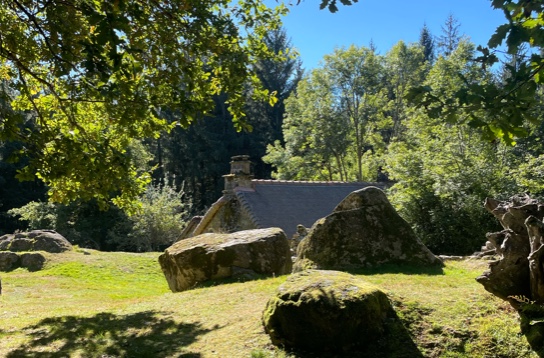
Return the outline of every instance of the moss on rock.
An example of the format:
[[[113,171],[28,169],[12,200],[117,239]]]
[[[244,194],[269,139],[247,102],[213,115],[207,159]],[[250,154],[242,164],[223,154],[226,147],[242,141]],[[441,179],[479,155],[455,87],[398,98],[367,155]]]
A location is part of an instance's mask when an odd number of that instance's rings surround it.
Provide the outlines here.
[[[398,348],[399,332],[404,332],[402,345],[413,353],[412,357],[420,356],[397,317],[386,295],[378,288],[352,275],[340,271],[307,270],[291,276],[278,290],[277,294],[269,300],[262,316],[263,325],[270,336],[273,344],[297,350],[326,352],[327,351],[336,352],[361,351],[366,353],[389,352]],[[393,332],[397,333],[396,338],[389,335]]]
[[[297,272],[308,268],[341,270],[372,267],[384,264],[443,265],[439,258],[433,255],[415,235],[409,224],[399,216],[380,189],[373,187],[369,187],[354,192],[349,195],[340,203],[332,214],[319,220],[313,225],[308,234],[298,247],[294,271]]]
[[[253,272],[257,274],[280,275],[290,273],[292,265],[288,239],[280,228],[263,229],[242,231],[230,234],[204,234],[177,242],[166,250],[159,258],[159,262],[167,280],[170,288],[174,292],[186,290],[203,281],[230,277],[236,272],[241,270],[246,273]]]

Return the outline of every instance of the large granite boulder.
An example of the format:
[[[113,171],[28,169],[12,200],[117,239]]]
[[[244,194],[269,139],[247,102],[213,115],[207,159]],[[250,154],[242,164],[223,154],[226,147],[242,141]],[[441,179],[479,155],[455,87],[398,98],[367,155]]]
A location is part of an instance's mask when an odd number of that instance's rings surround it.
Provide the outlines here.
[[[360,353],[356,356],[381,357],[422,357],[405,330],[393,309],[386,295],[376,287],[354,276],[344,272],[324,270],[307,270],[292,275],[279,288],[276,294],[268,302],[262,316],[262,320],[265,330],[269,335],[273,344],[299,351],[319,352],[323,356],[356,351]]]
[[[8,234],[0,237],[0,251],[10,251],[14,252],[31,251],[44,251],[52,253],[58,253],[73,250],[71,243],[60,234],[52,230],[32,230],[34,231],[12,234]]]
[[[186,239],[177,242],[168,248],[159,258],[159,262],[167,280],[170,288],[174,292],[186,290],[203,281],[230,277],[241,272],[246,274],[252,272],[257,274],[282,275],[290,272],[292,267],[290,255],[289,242],[284,232],[278,228],[241,231],[230,234],[221,234],[209,233]]]
[[[389,202],[384,192],[377,187],[369,187],[350,193],[334,210],[332,214],[319,220],[313,225],[308,234],[298,246],[294,272],[306,269],[336,269],[340,270],[370,267],[388,263],[419,265],[442,265],[442,261],[434,255],[430,251],[415,235],[409,224],[401,218]]]

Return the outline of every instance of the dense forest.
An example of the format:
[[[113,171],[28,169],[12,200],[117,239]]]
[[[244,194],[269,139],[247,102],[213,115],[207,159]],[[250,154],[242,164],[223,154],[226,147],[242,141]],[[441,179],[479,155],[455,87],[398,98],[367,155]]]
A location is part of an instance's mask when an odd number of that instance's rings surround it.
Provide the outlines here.
[[[209,110],[193,108],[198,115],[186,119],[187,108],[164,104],[154,112],[156,128],[134,128],[134,132],[153,133],[145,139],[129,139],[118,143],[126,148],[113,156],[121,163],[127,163],[135,178],[151,173],[150,180],[135,183],[145,186],[137,210],[115,199],[119,193],[110,188],[109,194],[96,189],[100,195],[72,195],[66,188],[86,180],[57,181],[63,175],[24,176],[30,163],[60,161],[52,155],[37,158],[25,141],[15,137],[0,137],[0,234],[35,228],[57,230],[75,244],[105,250],[149,251],[162,249],[176,239],[188,218],[203,213],[221,194],[223,187],[222,175],[228,173],[230,156],[247,153],[254,164],[256,178],[296,180],[386,181],[391,183],[388,195],[395,206],[433,252],[441,254],[471,254],[484,242],[486,232],[495,230],[497,224],[481,206],[485,197],[506,198],[516,193],[529,192],[537,198],[544,190],[544,152],[540,87],[529,92],[531,121],[525,119],[516,128],[503,131],[480,123],[494,123],[493,112],[478,106],[475,97],[460,96],[465,88],[506,88],[526,70],[526,61],[533,53],[520,44],[493,66],[482,66],[490,56],[483,59],[470,39],[462,34],[462,26],[452,14],[445,22],[440,34],[434,35],[423,25],[418,43],[399,42],[386,51],[372,45],[341,48],[324,57],[321,67],[305,72],[286,31],[278,27],[263,34],[262,42],[269,51],[247,65],[260,85],[247,81],[229,92],[227,84],[212,93]],[[16,118],[19,134],[43,131],[41,103],[16,101],[19,89],[4,75],[0,100],[0,112]],[[86,156],[66,159],[77,161],[70,169],[92,177],[92,161]],[[114,172],[112,188],[128,179],[125,172]],[[84,107],[90,113],[110,110]],[[100,164],[97,170],[107,172],[107,166]],[[84,132],[95,128],[75,129]]]

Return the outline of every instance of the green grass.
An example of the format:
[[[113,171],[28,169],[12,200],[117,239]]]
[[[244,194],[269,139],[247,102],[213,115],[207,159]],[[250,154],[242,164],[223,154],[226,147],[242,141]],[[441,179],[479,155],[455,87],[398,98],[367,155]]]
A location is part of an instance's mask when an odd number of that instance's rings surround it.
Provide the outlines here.
[[[169,291],[157,261],[158,253],[133,254],[127,253],[107,253],[89,250],[56,255],[50,254],[48,263],[42,271],[31,272],[21,269],[1,274],[4,295],[0,296],[0,357],[281,357],[285,358],[297,356],[272,346],[260,323],[261,313],[268,299],[287,276],[242,282],[228,281],[206,284],[189,291],[174,294]],[[485,291],[474,279],[485,270],[485,263],[477,261],[449,262],[443,271],[394,267],[360,271],[355,274],[383,289],[390,297],[398,314],[424,357],[537,357],[530,350],[524,337],[520,335],[517,315],[508,305]]]

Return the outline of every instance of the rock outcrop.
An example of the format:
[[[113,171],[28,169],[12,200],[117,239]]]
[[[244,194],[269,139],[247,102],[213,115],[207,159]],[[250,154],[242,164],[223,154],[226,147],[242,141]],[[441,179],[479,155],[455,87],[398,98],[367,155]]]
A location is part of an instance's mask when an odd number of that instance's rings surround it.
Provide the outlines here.
[[[230,277],[238,273],[249,274],[282,275],[290,272],[292,267],[289,242],[284,232],[278,228],[241,231],[230,234],[219,234],[209,233],[186,239],[177,242],[168,248],[159,258],[159,262],[167,280],[170,288],[174,292],[186,290],[203,281]]]
[[[0,251],[10,251],[14,252],[31,251],[44,251],[52,253],[59,253],[73,250],[71,243],[61,235],[55,231],[51,230],[32,230],[34,231],[3,235],[0,238]]]
[[[19,255],[13,252],[5,251],[0,251],[0,271],[10,271],[20,267],[20,260]]]
[[[307,270],[290,276],[284,284],[280,286],[276,294],[268,302],[262,316],[262,320],[265,330],[269,335],[273,344],[297,350],[318,352],[323,356],[340,352],[360,352],[359,356],[384,357],[397,356],[422,357],[409,337],[393,309],[386,295],[376,287],[352,275],[343,272],[324,270]]]
[[[26,268],[30,271],[37,271],[42,269],[46,261],[46,257],[42,253],[38,252],[27,252],[19,254],[9,251],[0,251],[0,271],[11,271],[20,267]]]
[[[21,267],[26,268],[30,271],[38,271],[42,269],[46,261],[45,257],[42,253],[36,252],[28,252],[20,254],[20,263]]]
[[[389,263],[419,265],[442,265],[441,261],[417,238],[408,223],[401,218],[389,202],[384,192],[376,187],[368,187],[349,194],[335,209],[332,214],[319,220],[313,225],[308,234],[298,246],[294,272],[306,269],[327,269],[340,270],[370,267]]]
[[[26,268],[30,271],[36,271],[42,269],[46,261],[46,257],[41,253],[32,251],[44,251],[50,253],[60,253],[73,250],[71,243],[58,233],[52,230],[32,230],[34,231],[4,235],[0,237],[0,271],[10,271],[20,267]]]

